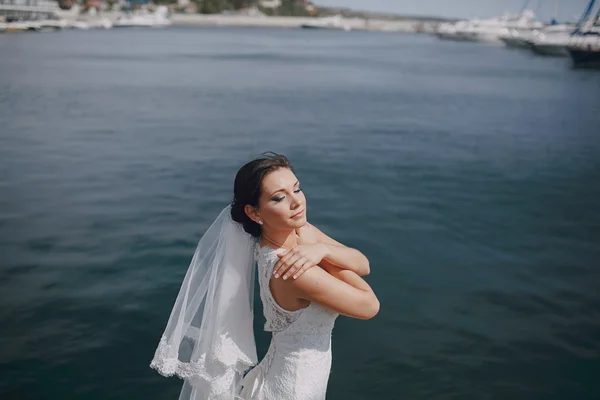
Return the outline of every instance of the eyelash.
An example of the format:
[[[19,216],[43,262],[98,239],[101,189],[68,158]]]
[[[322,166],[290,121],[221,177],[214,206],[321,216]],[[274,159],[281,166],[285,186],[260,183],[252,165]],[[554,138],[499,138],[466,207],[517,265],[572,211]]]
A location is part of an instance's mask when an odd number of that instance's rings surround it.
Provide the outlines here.
[[[282,201],[285,197],[284,195],[283,197],[277,198],[273,198],[272,200],[278,203],[278,202]],[[298,193],[302,191],[302,190],[303,189],[299,188],[295,190],[294,193]]]

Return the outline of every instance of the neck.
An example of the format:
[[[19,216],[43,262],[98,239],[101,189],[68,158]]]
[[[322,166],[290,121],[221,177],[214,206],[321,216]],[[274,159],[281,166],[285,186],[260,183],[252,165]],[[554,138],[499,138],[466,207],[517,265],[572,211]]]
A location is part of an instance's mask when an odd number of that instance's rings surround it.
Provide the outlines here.
[[[261,237],[261,245],[267,245],[274,248],[281,248],[289,250],[297,246],[297,241],[293,230],[289,231],[285,230],[281,231],[267,230],[263,230]]]

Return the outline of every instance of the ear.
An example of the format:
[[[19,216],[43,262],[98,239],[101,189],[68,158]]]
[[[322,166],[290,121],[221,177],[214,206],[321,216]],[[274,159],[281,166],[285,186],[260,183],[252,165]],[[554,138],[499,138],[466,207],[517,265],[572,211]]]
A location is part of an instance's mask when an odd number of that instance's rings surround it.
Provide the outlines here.
[[[258,212],[256,208],[248,204],[246,206],[245,204],[244,210],[247,216],[252,220],[257,223],[260,219]]]

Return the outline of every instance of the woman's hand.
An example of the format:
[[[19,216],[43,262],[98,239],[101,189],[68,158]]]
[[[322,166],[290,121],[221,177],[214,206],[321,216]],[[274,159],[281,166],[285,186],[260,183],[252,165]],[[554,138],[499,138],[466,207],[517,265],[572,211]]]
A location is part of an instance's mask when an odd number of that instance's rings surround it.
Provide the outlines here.
[[[275,279],[282,275],[284,280],[288,279],[290,277],[296,279],[301,276],[304,272],[320,263],[327,254],[328,250],[327,245],[320,243],[316,243],[312,244],[302,244],[285,253],[277,254],[280,259],[275,265],[273,271]]]

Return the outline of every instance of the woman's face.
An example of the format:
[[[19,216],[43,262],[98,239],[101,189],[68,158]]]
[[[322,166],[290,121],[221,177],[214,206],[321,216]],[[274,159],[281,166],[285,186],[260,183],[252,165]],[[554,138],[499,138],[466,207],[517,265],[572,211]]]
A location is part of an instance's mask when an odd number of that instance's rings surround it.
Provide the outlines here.
[[[262,183],[261,194],[257,211],[258,218],[263,221],[263,227],[268,229],[287,230],[292,230],[301,227],[306,224],[306,199],[300,187],[298,180],[292,171],[286,168],[280,168],[264,176]]]

